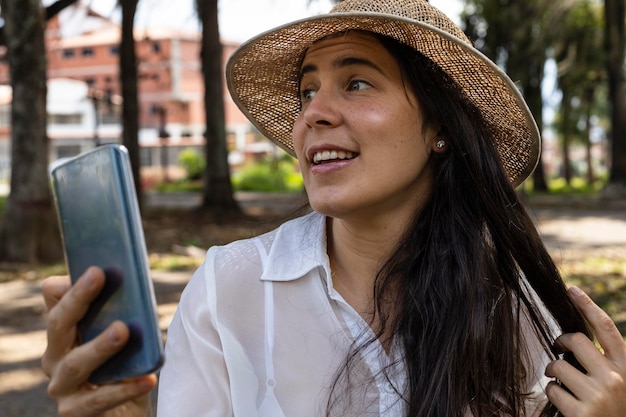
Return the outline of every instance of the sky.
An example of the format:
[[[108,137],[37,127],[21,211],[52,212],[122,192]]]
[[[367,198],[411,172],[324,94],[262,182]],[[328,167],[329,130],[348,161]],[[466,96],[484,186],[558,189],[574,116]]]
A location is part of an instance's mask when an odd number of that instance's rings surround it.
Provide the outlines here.
[[[220,32],[223,39],[232,41],[241,42],[259,33],[285,23],[312,15],[327,12],[332,6],[330,0],[314,0],[307,8],[307,0],[220,0],[218,4]],[[195,0],[139,0],[136,21],[136,27],[172,27],[191,30],[199,30],[194,6]],[[93,9],[104,15],[119,19],[119,11],[114,7],[118,0],[80,0],[86,4],[90,4]],[[461,0],[430,0],[431,4],[440,9],[458,23],[458,16],[461,10]]]

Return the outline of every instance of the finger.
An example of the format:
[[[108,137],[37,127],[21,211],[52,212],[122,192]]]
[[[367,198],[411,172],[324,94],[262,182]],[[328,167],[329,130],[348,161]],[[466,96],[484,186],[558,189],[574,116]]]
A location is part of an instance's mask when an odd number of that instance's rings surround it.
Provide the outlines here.
[[[593,329],[598,340],[604,351],[607,358],[613,361],[626,365],[626,346],[620,333],[612,319],[596,304],[593,301],[590,297],[577,287],[570,287],[569,293],[573,301],[578,307]]]
[[[581,372],[565,360],[556,360],[549,363],[546,368],[545,373],[546,376],[559,379],[563,385],[567,387],[576,398],[581,399],[589,392],[593,382],[589,376]]]
[[[71,284],[69,276],[52,276],[45,279],[42,284],[41,289],[46,306],[47,310],[49,310],[53,308],[67,291],[71,288]]]
[[[121,383],[102,386],[90,391],[82,391],[74,395],[66,397],[58,401],[58,407],[59,415],[77,417],[93,417],[102,415],[104,412],[112,409],[131,401],[135,401],[134,406],[145,410],[149,410],[149,398],[147,395],[156,385],[157,380],[156,375],[150,375],[131,380]]]
[[[45,373],[50,377],[56,364],[76,343],[76,325],[85,313],[90,303],[100,291],[104,283],[104,273],[98,268],[90,268],[81,277],[60,299],[50,310],[47,319],[47,346],[42,361],[42,365]],[[54,295],[51,295],[50,301],[54,303]],[[63,291],[59,289],[50,291]]]
[[[572,352],[578,361],[588,373],[597,373],[605,371],[609,364],[605,357],[598,349],[592,340],[582,333],[570,333],[559,336],[555,342],[555,346],[559,349],[565,352]]]
[[[48,387],[48,394],[53,398],[58,398],[70,394],[80,388],[87,381],[90,374],[97,368],[122,349],[128,340],[129,336],[129,332],[128,327],[123,323],[118,321],[111,324],[105,331],[89,342],[82,345],[74,349],[63,358],[59,363]]]
[[[558,408],[565,417],[573,417],[577,416],[576,412],[580,409],[580,401],[555,382],[553,381],[547,385],[545,390],[547,398],[554,406]]]
[[[54,306],[49,313],[48,318],[48,343],[53,346],[58,339],[65,340],[68,333],[73,332],[76,325],[83,316],[87,310],[91,301],[93,301],[104,285],[104,273],[98,268],[91,268],[88,269]],[[61,348],[67,348],[67,345]]]

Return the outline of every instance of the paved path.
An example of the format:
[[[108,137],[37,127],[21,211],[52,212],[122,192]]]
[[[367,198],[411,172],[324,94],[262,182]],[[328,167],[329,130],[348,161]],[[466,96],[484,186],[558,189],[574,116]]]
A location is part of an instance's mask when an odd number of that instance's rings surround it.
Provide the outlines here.
[[[46,397],[46,379],[40,370],[40,358],[45,348],[44,309],[40,293],[40,281],[18,281],[0,284],[0,417],[56,417],[54,404]],[[581,249],[586,252],[593,251],[622,258],[626,257],[626,210],[571,210],[539,208],[531,210],[550,250],[563,258],[577,255]],[[159,308],[160,325],[164,330],[168,326],[179,298],[180,292],[191,275],[189,272],[175,273],[166,273],[155,271],[153,275]]]

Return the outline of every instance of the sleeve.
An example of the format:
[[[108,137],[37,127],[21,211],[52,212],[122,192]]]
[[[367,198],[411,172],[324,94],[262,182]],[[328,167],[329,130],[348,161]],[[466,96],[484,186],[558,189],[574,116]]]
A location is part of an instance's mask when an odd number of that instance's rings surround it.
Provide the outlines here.
[[[197,270],[184,290],[176,313],[169,328],[165,348],[165,362],[160,374],[158,393],[157,417],[225,417],[234,415],[229,386],[229,379],[221,342],[217,329],[215,313],[216,307],[214,266],[217,248],[212,248],[208,253],[204,264]]]

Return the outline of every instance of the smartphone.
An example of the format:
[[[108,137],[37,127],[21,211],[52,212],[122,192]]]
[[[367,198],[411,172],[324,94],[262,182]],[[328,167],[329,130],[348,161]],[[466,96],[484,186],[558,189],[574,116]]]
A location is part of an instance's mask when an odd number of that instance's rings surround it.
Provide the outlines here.
[[[78,324],[79,340],[84,343],[96,337],[115,320],[122,320],[130,329],[130,339],[123,349],[91,374],[89,381],[95,384],[111,383],[151,373],[159,369],[163,361],[163,343],[157,317],[155,296],[149,269],[146,247],[127,148],[120,145],[104,145],[53,166],[50,170],[51,185],[63,240],[66,264],[73,283],[91,266],[97,266],[104,270],[106,279],[104,287],[98,298],[92,302],[88,311]]]

